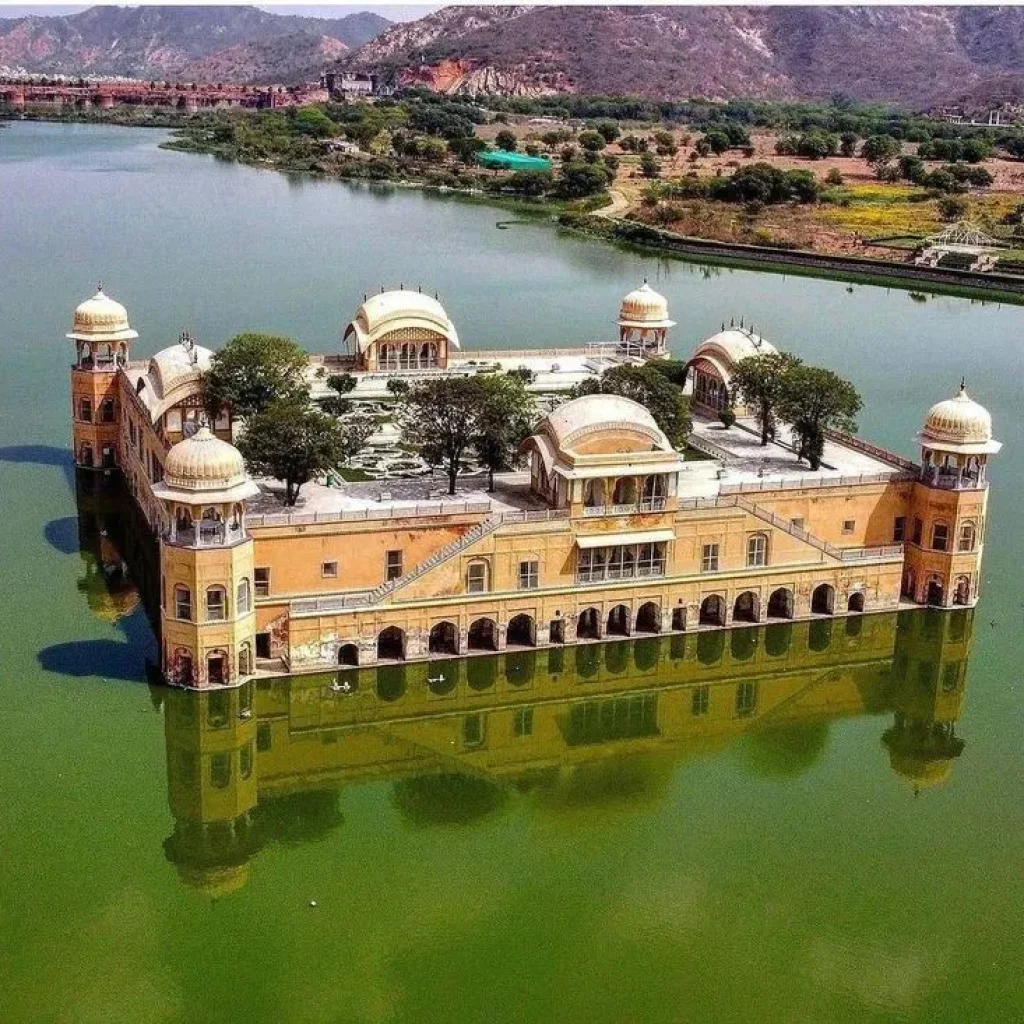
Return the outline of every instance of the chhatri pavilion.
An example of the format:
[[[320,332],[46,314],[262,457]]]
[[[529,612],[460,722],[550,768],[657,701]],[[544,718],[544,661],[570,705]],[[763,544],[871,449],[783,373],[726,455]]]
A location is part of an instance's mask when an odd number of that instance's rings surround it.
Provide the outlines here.
[[[796,456],[785,429],[764,448],[749,416],[725,428],[716,413],[734,398],[731,378],[740,359],[776,350],[750,327],[729,327],[696,346],[688,364],[695,417],[689,444],[702,458],[675,451],[646,408],[624,398],[600,395],[563,402],[541,418],[521,450],[524,470],[499,476],[493,494],[469,478],[455,497],[440,495],[424,480],[305,485],[298,508],[282,507],[274,481],[252,480],[233,442],[243,427],[229,411],[207,424],[202,413],[201,380],[212,354],[186,336],[146,360],[131,359],[132,330],[126,308],[100,291],[76,309],[71,333],[76,355],[71,374],[74,455],[79,471],[119,473],[159,545],[161,670],[168,683],[199,688],[237,685],[254,677],[590,642],[642,634],[685,633],[765,622],[855,616],[912,605],[972,606],[979,593],[988,493],[987,460],[999,450],[988,412],[962,389],[924,413],[918,462],[848,435],[829,433],[820,471],[810,472]],[[383,395],[392,376],[480,372],[481,366],[531,369],[536,392],[557,393],[616,364],[665,356],[671,322],[666,300],[646,284],[620,303],[617,341],[575,349],[480,352],[463,351],[455,326],[437,299],[404,288],[366,298],[344,333],[345,352],[310,356],[309,380],[315,385],[324,367],[356,376],[355,398]]]

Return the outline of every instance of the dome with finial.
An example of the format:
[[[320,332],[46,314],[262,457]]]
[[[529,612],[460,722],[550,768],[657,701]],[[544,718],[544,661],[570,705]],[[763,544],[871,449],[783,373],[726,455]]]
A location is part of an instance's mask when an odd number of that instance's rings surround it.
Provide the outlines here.
[[[625,296],[621,302],[618,322],[620,327],[653,328],[667,328],[675,325],[669,318],[668,304],[666,298],[652,288],[645,279],[642,285]]]
[[[769,354],[778,354],[778,350],[768,341],[756,333],[752,326],[745,327],[742,320],[738,328],[733,320],[728,327],[723,324],[722,330],[703,341],[695,351],[694,358],[705,356],[717,357],[731,371],[739,361],[748,357]]]
[[[191,491],[224,491],[247,484],[248,480],[242,455],[234,446],[216,437],[207,427],[203,426],[194,435],[175,444],[168,453],[164,467],[164,483],[167,488]]]
[[[961,385],[955,397],[941,401],[932,406],[926,415],[924,428],[919,435],[922,445],[936,450],[974,454],[986,454],[998,452],[1002,443],[993,440],[991,415],[984,407],[970,398],[966,390],[965,382],[961,381]]]
[[[80,304],[76,309],[74,315],[72,332],[67,335],[68,339],[95,342],[109,342],[130,340],[138,337],[138,333],[131,329],[125,307],[105,294],[100,284],[95,295]]]
[[[452,348],[459,349],[460,343],[456,329],[438,298],[423,293],[422,289],[406,290],[403,283],[398,289],[384,290],[365,298],[344,333],[344,340],[354,336],[357,351],[363,353],[374,343],[390,336],[399,342],[432,338],[445,339]]]

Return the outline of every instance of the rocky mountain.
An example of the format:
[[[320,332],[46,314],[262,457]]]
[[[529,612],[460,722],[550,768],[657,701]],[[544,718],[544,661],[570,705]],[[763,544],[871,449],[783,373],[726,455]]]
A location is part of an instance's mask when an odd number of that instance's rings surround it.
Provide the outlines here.
[[[597,94],[634,94],[659,98],[728,98],[815,99],[840,91],[860,100],[890,100],[920,106],[951,100],[991,79],[1008,89],[1008,79],[1024,81],[1024,7],[735,7],[572,7],[446,7],[417,21],[394,25],[342,60],[347,67],[388,72],[401,84],[423,84],[451,93],[475,94],[495,89],[505,93],[538,94],[563,91]]]
[[[362,12],[335,19],[272,14],[253,7],[126,7],[98,6],[70,16],[35,16],[0,20],[0,65],[45,74],[108,74],[154,79],[174,78],[198,81],[259,82],[298,82],[316,76],[322,67],[371,39],[391,23],[373,12]]]

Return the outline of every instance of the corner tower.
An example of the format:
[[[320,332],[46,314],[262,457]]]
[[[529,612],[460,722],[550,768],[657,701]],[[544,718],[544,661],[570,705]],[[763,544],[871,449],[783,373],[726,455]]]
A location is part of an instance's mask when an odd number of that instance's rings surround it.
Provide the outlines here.
[[[906,553],[902,594],[918,603],[939,606],[974,606],[978,596],[988,493],[987,459],[1001,449],[1001,443],[993,440],[991,417],[987,410],[968,396],[963,381],[956,396],[935,404],[928,413],[919,437],[922,451],[922,471],[914,486],[910,521],[905,527]]]
[[[116,468],[120,413],[116,383],[117,371],[129,360],[129,343],[139,336],[130,326],[125,307],[105,295],[101,285],[96,294],[78,306],[74,312],[73,329],[66,337],[76,343],[76,356],[71,375],[71,386],[74,460],[77,468]]]
[[[197,688],[237,685],[254,675],[255,611],[253,601],[253,543],[245,527],[245,502],[259,491],[246,475],[242,456],[231,444],[216,438],[205,425],[192,436],[172,446],[165,460],[163,481],[152,488],[155,495],[163,504],[165,528],[160,541],[161,612],[161,661],[164,678],[168,683]]]

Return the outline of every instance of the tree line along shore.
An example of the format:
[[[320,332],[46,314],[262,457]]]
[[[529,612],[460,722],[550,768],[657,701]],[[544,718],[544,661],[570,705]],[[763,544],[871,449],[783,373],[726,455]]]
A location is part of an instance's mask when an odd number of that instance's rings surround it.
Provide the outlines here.
[[[411,184],[528,202],[561,215],[568,226],[584,226],[581,216],[595,211],[624,224],[616,239],[657,246],[659,235],[765,248],[907,263],[929,238],[950,223],[968,219],[1000,244],[1000,271],[1024,276],[1024,132],[1016,127],[948,123],[891,106],[856,104],[839,95],[822,104],[729,101],[725,103],[662,103],[626,98],[561,96],[533,99],[491,97],[477,102],[414,89],[390,98],[260,111],[218,111],[189,114],[121,107],[109,112],[30,110],[25,116],[171,128],[166,147],[287,171],[351,180]],[[536,158],[530,169],[501,169],[478,162],[484,152]]]

